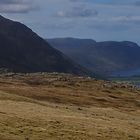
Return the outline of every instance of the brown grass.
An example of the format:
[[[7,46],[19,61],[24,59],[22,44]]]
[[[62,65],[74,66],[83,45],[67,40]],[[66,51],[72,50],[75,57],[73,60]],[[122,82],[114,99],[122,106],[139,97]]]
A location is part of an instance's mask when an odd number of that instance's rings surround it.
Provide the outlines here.
[[[0,140],[140,140],[140,91],[137,89],[130,86],[125,87],[118,84],[104,81],[86,78],[76,77],[69,75],[59,74],[33,74],[23,75],[19,74],[13,75],[1,75],[0,80]]]

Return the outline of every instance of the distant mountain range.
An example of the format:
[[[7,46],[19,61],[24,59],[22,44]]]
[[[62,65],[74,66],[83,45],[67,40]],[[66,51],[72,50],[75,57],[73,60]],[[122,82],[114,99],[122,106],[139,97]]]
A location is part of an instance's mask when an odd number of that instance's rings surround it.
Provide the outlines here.
[[[127,41],[119,42],[111,41],[101,42],[97,42],[91,39],[62,38],[48,39],[45,40],[40,37],[25,25],[18,22],[13,21],[0,16],[0,71],[21,72],[52,72],[69,73],[79,75],[86,75],[95,76],[100,75],[107,76],[127,76],[140,75],[140,47],[136,43]]]
[[[52,46],[61,51],[65,54],[67,55],[76,62],[90,70],[99,74],[109,76],[125,76],[140,75],[140,47],[135,43],[127,41],[119,42],[114,41],[98,42],[95,41],[90,39],[86,39],[68,38],[56,38],[54,39],[47,39],[47,40]]]
[[[84,68],[74,62],[69,58],[59,51],[55,49],[48,44],[45,40],[40,37],[30,29],[24,25],[18,22],[13,21],[0,16],[0,70],[3,71],[3,70],[15,72],[53,72],[70,73],[80,75],[88,75],[90,72]]]

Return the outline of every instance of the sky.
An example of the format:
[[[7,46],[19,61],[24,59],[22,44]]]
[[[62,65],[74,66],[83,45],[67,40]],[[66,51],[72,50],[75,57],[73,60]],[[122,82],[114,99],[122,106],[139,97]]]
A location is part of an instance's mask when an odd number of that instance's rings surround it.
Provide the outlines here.
[[[88,38],[93,39],[97,41],[105,41],[109,40],[120,41],[128,40],[129,41],[133,41],[140,44],[140,0],[0,0],[0,14],[8,18],[24,23],[34,31],[44,38],[67,37]]]

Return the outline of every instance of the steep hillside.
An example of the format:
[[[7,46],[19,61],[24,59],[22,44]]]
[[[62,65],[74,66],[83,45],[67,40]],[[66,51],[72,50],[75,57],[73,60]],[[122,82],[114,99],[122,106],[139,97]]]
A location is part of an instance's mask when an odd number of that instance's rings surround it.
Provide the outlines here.
[[[0,17],[0,68],[2,71],[5,70],[17,72],[56,72],[71,73],[79,75],[85,75],[90,73],[85,69],[75,63],[66,56],[60,52],[53,48],[45,41],[30,29],[21,23],[12,21],[1,16]]]
[[[122,75],[127,72],[129,75],[138,73],[138,71],[140,75],[140,47],[135,43],[126,41],[120,42],[111,41],[101,42],[95,42],[94,40],[86,39],[63,38],[62,38],[58,38],[54,39],[47,39],[47,40],[50,44],[64,53],[78,63],[84,66],[92,71],[105,75]]]

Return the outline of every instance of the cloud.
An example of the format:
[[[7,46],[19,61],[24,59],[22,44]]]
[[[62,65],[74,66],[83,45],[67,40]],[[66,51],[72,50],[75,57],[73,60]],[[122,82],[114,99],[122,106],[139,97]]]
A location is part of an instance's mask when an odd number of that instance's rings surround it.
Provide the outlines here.
[[[80,2],[83,1],[81,2],[85,1],[86,3],[86,0],[68,0],[71,2]]]
[[[33,0],[0,0],[0,13],[27,13],[34,10],[38,9],[39,8],[35,5],[34,5],[33,1],[34,2]]]
[[[96,10],[89,8],[88,8],[84,6],[79,6],[77,7],[73,7],[71,10],[67,11],[58,11],[56,15],[55,14],[56,17],[71,18],[75,18],[79,17],[84,18],[96,16],[98,15],[98,12]]]
[[[133,4],[136,6],[140,6],[140,1],[137,1]]]
[[[0,0],[0,4],[14,4],[23,2],[24,1],[14,0]]]

